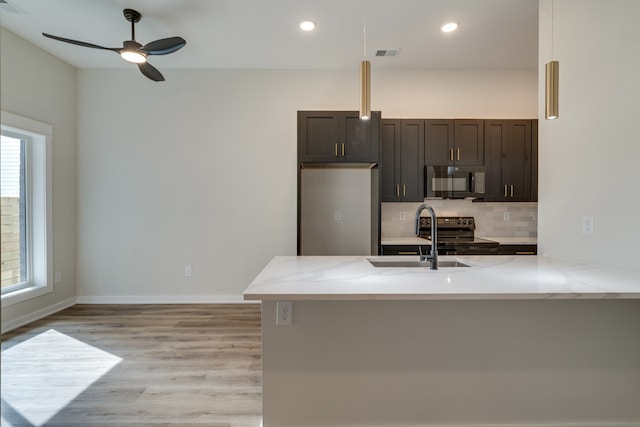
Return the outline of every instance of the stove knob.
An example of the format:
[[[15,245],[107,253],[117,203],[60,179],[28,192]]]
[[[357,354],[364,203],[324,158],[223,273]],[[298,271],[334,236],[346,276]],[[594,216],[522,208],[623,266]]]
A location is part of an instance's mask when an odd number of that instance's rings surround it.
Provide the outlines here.
[[[463,220],[463,224],[466,225],[467,224],[467,220]]]
[[[462,224],[462,220],[460,219],[457,220],[458,225],[461,225]]]

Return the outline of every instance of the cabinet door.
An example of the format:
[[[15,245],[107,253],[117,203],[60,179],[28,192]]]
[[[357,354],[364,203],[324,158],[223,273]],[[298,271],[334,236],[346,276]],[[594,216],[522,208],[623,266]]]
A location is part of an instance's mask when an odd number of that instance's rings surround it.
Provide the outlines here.
[[[334,162],[339,161],[340,147],[338,143],[340,132],[340,120],[337,119],[335,112],[323,111],[298,111],[298,155],[300,161],[317,162]]]
[[[400,167],[399,163],[400,153],[400,120],[385,119],[381,121],[381,143],[380,166],[381,192],[381,202],[395,202],[400,201],[400,191],[399,184],[400,178],[399,173]]]
[[[531,145],[532,143],[531,154],[531,201],[538,201],[538,120],[536,119],[531,121],[531,132],[532,138]]]
[[[502,173],[503,153],[503,146],[506,146],[506,141],[508,137],[508,129],[506,120],[485,120],[485,166],[486,170],[485,175],[485,201],[505,201],[504,181]]]
[[[424,120],[401,120],[400,155],[400,194],[403,201],[423,202],[424,198],[423,169],[424,171]]]
[[[454,141],[453,152],[455,164],[460,165],[477,165],[482,166],[484,163],[484,120],[455,120]]]
[[[537,244],[529,245],[516,245],[518,244],[510,245],[502,245],[502,243],[499,247],[499,255],[537,255]]]
[[[410,255],[419,255],[420,252],[417,245],[382,245],[382,255],[399,255],[403,256]],[[430,247],[426,246],[422,248],[423,254],[428,254],[430,251]]]
[[[339,142],[341,161],[355,163],[378,162],[379,159],[378,130],[380,118],[380,112],[372,112],[370,120],[360,120],[358,112],[348,112],[342,114],[340,118],[343,131]]]
[[[531,181],[532,177],[531,168],[532,153],[531,136],[531,120],[487,120],[485,124],[486,184],[486,201],[531,201]]]
[[[454,143],[454,120],[449,120],[430,119],[425,121],[425,150],[424,165],[447,165],[453,163],[452,151]]]
[[[508,120],[508,137],[506,142],[506,146],[503,146],[503,162],[502,167],[504,184],[508,186],[507,191],[508,197],[510,201],[531,201],[531,120]]]

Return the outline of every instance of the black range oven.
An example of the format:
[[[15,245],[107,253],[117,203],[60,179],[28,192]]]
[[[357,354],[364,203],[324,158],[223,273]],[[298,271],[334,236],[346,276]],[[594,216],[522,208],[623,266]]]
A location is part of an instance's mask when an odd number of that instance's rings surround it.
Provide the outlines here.
[[[474,232],[475,228],[475,221],[473,217],[437,217],[437,246],[439,255],[490,255],[499,253],[499,242],[476,237]],[[419,232],[418,236],[430,240],[431,234],[431,217],[420,217],[419,224]],[[425,245],[430,245],[430,242],[425,242]],[[431,248],[427,247],[427,251]]]

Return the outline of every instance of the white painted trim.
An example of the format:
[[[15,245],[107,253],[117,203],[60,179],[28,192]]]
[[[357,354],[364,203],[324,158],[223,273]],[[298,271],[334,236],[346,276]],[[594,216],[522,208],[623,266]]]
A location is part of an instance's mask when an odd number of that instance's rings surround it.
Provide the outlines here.
[[[2,110],[0,113],[0,119],[3,125],[2,127],[10,130],[19,131],[23,133],[26,131],[34,136],[43,135],[51,139],[53,135],[53,126],[49,124],[45,123],[21,116]]]
[[[41,309],[2,323],[1,332],[3,334],[17,328],[38,320],[56,313],[72,306],[76,304],[76,298],[71,298]]]
[[[258,303],[261,301],[247,301],[243,300],[242,295],[130,295],[122,296],[114,295],[112,296],[78,296],[76,301],[80,304],[220,304],[231,303],[235,304],[246,303]]]
[[[509,424],[508,427],[603,427],[603,423],[549,423],[547,424]],[[422,424],[418,425],[405,426],[408,427],[504,427],[508,424],[465,424],[459,425],[448,424],[444,425],[436,424]],[[607,423],[605,427],[638,427],[638,423]],[[357,427],[355,426],[344,426],[347,427]],[[386,427],[394,427],[392,426],[383,426]]]
[[[31,240],[28,245],[31,252],[30,257],[33,264],[33,268],[31,281],[33,286],[14,292],[3,294],[1,298],[1,306],[4,307],[31,299],[45,294],[53,292],[53,195],[53,156],[52,152],[53,128],[50,124],[44,123],[1,110],[0,123],[1,130],[6,130],[31,137],[29,160],[32,164],[29,178],[31,189],[27,195],[28,201],[31,205],[32,219],[28,221],[27,238]]]

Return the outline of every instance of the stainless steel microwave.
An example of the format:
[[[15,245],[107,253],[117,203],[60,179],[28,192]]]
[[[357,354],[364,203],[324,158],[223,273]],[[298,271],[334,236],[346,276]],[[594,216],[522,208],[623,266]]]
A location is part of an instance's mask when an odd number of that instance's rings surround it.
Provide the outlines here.
[[[429,198],[464,199],[465,198],[484,199],[485,195],[485,167],[471,166],[439,165],[427,165],[424,170],[424,197]]]

